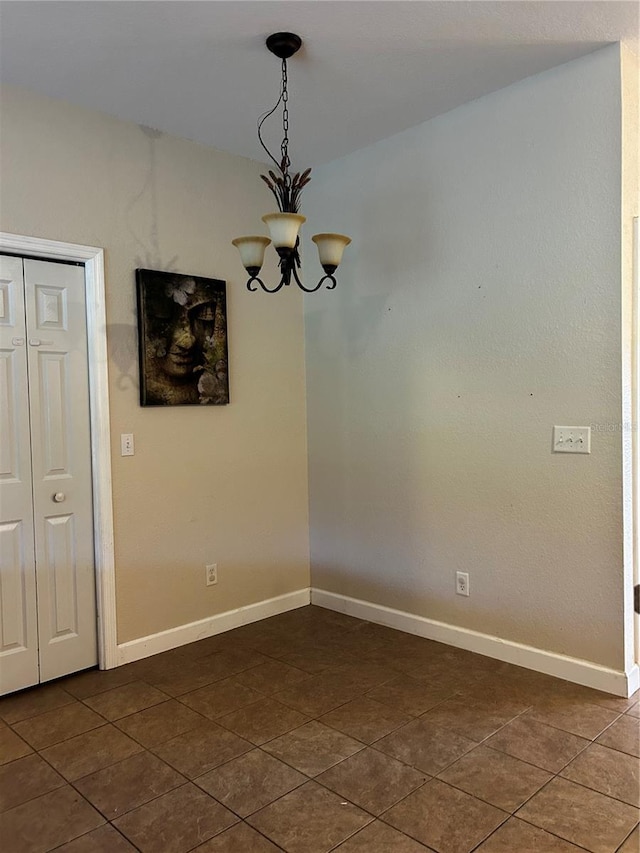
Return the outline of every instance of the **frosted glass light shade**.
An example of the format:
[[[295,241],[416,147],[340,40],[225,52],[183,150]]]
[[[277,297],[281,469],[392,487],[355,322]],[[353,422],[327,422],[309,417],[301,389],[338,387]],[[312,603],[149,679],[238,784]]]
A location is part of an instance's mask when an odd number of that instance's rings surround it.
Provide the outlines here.
[[[264,261],[264,253],[267,246],[271,243],[270,239],[264,236],[245,236],[232,240],[232,244],[238,248],[245,269],[256,268],[260,270]]]
[[[305,217],[299,214],[291,213],[271,213],[262,217],[262,221],[266,223],[269,229],[272,241],[276,249],[281,248],[286,248],[293,249],[295,246],[299,230],[302,224],[306,221]]]
[[[313,236],[312,240],[316,243],[318,250],[320,262],[322,266],[338,267],[342,259],[344,250],[352,241],[348,236],[334,233],[321,233]]]

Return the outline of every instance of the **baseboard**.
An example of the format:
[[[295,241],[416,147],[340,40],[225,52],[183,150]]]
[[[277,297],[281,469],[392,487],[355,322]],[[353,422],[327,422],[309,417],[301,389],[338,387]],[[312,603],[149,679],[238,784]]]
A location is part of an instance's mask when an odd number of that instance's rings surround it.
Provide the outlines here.
[[[635,663],[627,674],[627,696],[630,696],[640,689],[640,667]]]
[[[620,696],[631,696],[640,686],[640,668],[635,664],[628,673],[600,666],[591,662],[558,654],[372,603],[314,588],[307,588],[232,610],[201,620],[117,645],[117,665],[125,664],[202,639],[312,603],[323,607],[510,663]]]
[[[117,645],[117,666],[145,658],[202,639],[310,604],[310,591],[308,587],[294,592],[235,609],[210,617]]]
[[[562,655],[449,624],[319,589],[311,588],[311,603],[339,612],[474,652],[490,657],[620,696],[631,696],[638,687],[639,673],[637,665],[628,673],[603,667],[591,662]]]

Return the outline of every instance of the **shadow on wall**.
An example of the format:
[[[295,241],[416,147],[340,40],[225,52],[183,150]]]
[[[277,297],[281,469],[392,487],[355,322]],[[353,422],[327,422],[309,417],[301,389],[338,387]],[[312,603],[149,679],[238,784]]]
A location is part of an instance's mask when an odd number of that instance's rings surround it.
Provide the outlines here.
[[[134,267],[169,272],[178,272],[178,256],[174,255],[167,261],[163,261],[158,234],[157,169],[156,141],[165,134],[153,128],[141,125],[139,129],[146,139],[148,149],[146,158],[148,165],[143,177],[141,186],[125,207],[125,220],[129,233],[138,249],[134,259]],[[139,389],[138,364],[138,335],[135,302],[135,281],[132,269],[131,276],[131,292],[134,307],[131,312],[133,318],[132,323],[107,324],[107,336],[110,364],[117,372],[116,387],[120,390]],[[147,233],[143,238],[133,223],[135,219],[144,225]]]
[[[139,389],[138,366],[137,331],[137,324],[107,324],[107,337],[110,369],[115,367],[117,374],[116,387],[120,390],[126,390],[132,388]]]

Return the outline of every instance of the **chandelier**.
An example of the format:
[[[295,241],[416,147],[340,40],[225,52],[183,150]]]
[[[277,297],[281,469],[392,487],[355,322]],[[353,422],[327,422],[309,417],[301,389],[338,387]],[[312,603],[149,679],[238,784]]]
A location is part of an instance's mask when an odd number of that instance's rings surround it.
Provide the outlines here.
[[[306,218],[300,214],[300,196],[303,189],[309,182],[311,169],[291,175],[288,149],[289,143],[288,133],[289,129],[287,60],[297,52],[303,43],[297,34],[281,32],[269,36],[265,42],[268,50],[282,60],[282,78],[280,96],[275,106],[258,120],[258,140],[275,166],[261,177],[273,194],[277,202],[278,212],[269,213],[262,217],[270,232],[270,238],[260,235],[235,238],[232,242],[239,250],[242,262],[250,277],[247,282],[248,291],[256,291],[259,284],[266,292],[274,293],[291,284],[292,278],[304,292],[315,292],[327,281],[327,289],[334,289],[337,283],[334,274],[341,261],[344,249],[351,241],[349,237],[334,233],[322,233],[314,235],[312,239],[318,248],[319,258],[325,274],[315,287],[305,287],[298,274],[301,265],[299,251],[299,231]],[[281,159],[277,161],[265,144],[262,137],[263,123],[282,106],[282,126],[283,136],[280,148]],[[277,285],[269,289],[258,276],[263,265],[265,249],[272,242],[278,254],[281,278]]]

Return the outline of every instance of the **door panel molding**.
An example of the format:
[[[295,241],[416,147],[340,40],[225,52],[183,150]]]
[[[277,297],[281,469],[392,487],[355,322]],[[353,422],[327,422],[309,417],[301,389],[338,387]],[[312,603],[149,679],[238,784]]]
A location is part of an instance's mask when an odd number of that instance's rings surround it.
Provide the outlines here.
[[[104,273],[104,251],[100,248],[0,232],[0,251],[53,260],[61,260],[83,263],[85,267],[86,307],[88,344],[89,388],[91,419],[91,444],[96,584],[98,623],[97,627],[99,665],[102,670],[118,666],[117,651],[115,574],[109,410],[108,375]]]

